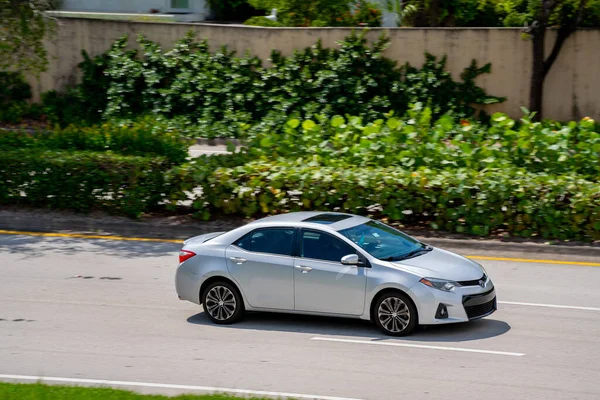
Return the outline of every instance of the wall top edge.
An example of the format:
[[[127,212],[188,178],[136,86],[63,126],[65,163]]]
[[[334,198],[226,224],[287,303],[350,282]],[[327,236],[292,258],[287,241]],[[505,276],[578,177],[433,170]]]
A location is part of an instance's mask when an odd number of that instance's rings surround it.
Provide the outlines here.
[[[516,27],[371,27],[367,28],[353,27],[264,27],[239,24],[225,24],[201,22],[142,21],[130,20],[109,19],[78,17],[59,17],[55,17],[60,21],[91,21],[101,23],[107,22],[121,24],[152,24],[196,26],[194,27],[202,26],[220,28],[247,29],[290,31],[297,31],[301,30],[314,31],[332,30],[353,31],[360,31],[364,30],[371,31],[519,31],[523,31],[524,28]],[[600,28],[579,28],[580,31],[600,31]],[[558,30],[554,28],[548,28],[548,30]]]

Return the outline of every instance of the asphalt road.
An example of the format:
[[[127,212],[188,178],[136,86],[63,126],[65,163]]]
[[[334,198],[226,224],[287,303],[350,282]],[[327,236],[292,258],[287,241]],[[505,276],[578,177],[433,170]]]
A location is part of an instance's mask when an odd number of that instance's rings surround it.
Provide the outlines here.
[[[486,319],[462,325],[427,328],[406,339],[384,337],[369,323],[353,320],[261,314],[248,315],[243,322],[230,326],[211,325],[198,306],[177,300],[173,286],[178,244],[0,235],[0,380],[13,380],[19,376],[60,378],[68,382],[81,378],[86,385],[104,379],[145,392],[172,393],[211,388],[266,391],[272,394],[304,394],[317,398],[390,399],[410,398],[513,399],[600,399],[600,267],[481,261],[495,282],[500,302],[499,311]]]

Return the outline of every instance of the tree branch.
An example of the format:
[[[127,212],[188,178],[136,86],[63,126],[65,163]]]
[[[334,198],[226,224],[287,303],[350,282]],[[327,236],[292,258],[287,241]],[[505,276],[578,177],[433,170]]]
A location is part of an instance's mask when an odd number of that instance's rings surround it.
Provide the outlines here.
[[[575,32],[583,16],[583,10],[588,0],[580,0],[576,18],[573,22],[564,24],[559,28],[557,36],[552,50],[549,56],[544,62],[544,76],[547,74],[556,60],[564,43],[569,36],[574,32]]]
[[[580,1],[575,22],[575,29],[580,24],[583,17],[583,11],[586,4],[588,0],[580,0]]]
[[[546,76],[553,64],[556,60],[564,43],[574,30],[570,27],[561,27],[559,30],[551,52],[547,59],[544,62],[544,76]]]

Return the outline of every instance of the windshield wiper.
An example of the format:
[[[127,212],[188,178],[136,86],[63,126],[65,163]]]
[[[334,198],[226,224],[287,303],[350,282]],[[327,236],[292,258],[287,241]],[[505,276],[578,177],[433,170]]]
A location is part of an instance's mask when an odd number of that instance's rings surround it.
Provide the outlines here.
[[[432,251],[433,249],[432,247],[425,245],[421,243],[424,247],[422,248],[416,249],[409,252],[400,256],[392,256],[385,259],[383,260],[386,261],[399,261],[407,259],[412,258],[422,253]]]

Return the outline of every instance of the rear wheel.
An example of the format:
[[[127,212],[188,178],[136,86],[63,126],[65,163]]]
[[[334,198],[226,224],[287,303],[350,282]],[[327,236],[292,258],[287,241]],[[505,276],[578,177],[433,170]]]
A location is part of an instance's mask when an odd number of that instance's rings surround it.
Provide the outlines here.
[[[392,336],[403,336],[408,335],[413,332],[417,325],[417,311],[411,300],[405,294],[398,292],[388,292],[382,294],[376,301],[373,311],[374,312],[373,319],[378,327],[385,333]]]
[[[212,282],[205,290],[203,294],[202,303],[207,316],[215,323],[220,324],[231,324],[236,322],[241,319],[244,311],[243,301],[239,292],[234,286],[226,282]]]

